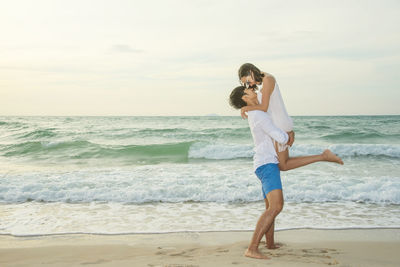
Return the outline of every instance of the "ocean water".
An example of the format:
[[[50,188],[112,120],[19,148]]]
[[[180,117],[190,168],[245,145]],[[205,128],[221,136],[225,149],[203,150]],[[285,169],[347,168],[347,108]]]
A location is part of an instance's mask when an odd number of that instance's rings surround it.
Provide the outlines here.
[[[264,207],[260,182],[254,174],[252,165],[253,145],[247,121],[238,117],[207,116],[195,117],[20,117],[0,117],[0,233],[21,236],[68,233],[98,233],[107,234],[199,231],[253,230]],[[328,148],[343,158],[345,165],[322,162],[281,173],[286,206],[276,220],[276,229],[309,228],[400,227],[400,116],[308,116],[304,117],[293,117],[297,139],[290,151],[291,156],[309,155],[319,153]]]

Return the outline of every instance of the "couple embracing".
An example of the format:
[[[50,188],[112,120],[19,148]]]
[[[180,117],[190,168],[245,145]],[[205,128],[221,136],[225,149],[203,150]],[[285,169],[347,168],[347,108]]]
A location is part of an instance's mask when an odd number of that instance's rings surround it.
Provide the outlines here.
[[[280,171],[286,171],[320,161],[325,161],[343,164],[343,161],[336,155],[327,149],[322,154],[316,155],[293,157],[289,157],[289,147],[293,144],[294,140],[293,122],[287,112],[277,83],[273,75],[260,71],[257,67],[250,63],[246,63],[241,66],[238,73],[241,85],[235,88],[230,95],[230,105],[237,109],[241,109],[241,116],[248,119],[249,124],[254,143],[254,167],[255,173],[261,182],[266,209],[259,218],[250,244],[245,252],[245,256],[255,258],[264,259],[268,259],[267,255],[262,254],[258,249],[261,239],[265,234],[267,249],[275,249],[280,247],[274,241],[274,224],[276,216],[280,213],[283,207],[284,200],[282,190]],[[262,86],[261,90],[256,90],[258,85]]]

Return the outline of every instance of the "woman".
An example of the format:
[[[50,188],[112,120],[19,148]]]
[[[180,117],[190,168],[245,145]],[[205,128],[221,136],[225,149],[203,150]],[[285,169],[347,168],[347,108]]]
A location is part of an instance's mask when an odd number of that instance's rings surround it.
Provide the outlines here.
[[[293,121],[287,112],[277,83],[274,77],[270,74],[260,71],[257,67],[250,63],[246,63],[241,66],[238,72],[240,81],[242,85],[248,88],[256,88],[258,84],[263,86],[258,95],[259,104],[254,106],[246,106],[241,109],[241,115],[243,118],[247,118],[246,112],[252,110],[261,110],[268,113],[275,125],[282,130],[286,132],[293,132]],[[288,151],[289,145],[282,145],[276,142],[275,141],[279,163],[279,170],[286,171],[320,161],[325,161],[334,162],[339,164],[343,164],[342,160],[328,149],[325,150],[322,154],[309,156],[293,157],[289,157],[289,153]],[[288,143],[291,144],[295,141],[291,139]]]

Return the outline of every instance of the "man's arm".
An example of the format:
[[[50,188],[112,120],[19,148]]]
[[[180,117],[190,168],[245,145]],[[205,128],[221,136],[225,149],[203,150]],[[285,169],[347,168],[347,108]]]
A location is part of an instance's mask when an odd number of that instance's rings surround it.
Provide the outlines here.
[[[259,127],[267,134],[273,139],[277,141],[279,143],[284,144],[288,143],[289,139],[289,135],[285,132],[274,125],[271,119],[267,113],[263,112],[259,112],[257,115],[256,125]]]

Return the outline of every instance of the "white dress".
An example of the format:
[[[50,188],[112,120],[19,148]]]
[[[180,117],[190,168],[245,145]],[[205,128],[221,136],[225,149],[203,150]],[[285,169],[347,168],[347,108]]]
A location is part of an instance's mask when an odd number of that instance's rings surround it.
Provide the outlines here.
[[[275,81],[274,89],[270,97],[269,106],[267,112],[275,126],[284,131],[289,132],[293,130],[293,120],[288,114],[285,107],[279,88],[278,83]],[[285,144],[283,145],[275,141],[277,144],[279,153],[290,147]],[[260,90],[256,93],[260,104],[262,100],[262,94]]]

